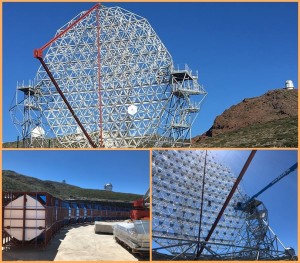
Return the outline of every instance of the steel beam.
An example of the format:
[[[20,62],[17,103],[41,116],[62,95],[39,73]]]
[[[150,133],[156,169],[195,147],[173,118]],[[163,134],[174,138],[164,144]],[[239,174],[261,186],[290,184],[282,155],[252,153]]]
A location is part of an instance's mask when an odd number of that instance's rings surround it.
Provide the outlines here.
[[[93,148],[97,148],[97,146],[93,141],[81,123],[79,119],[72,108],[62,91],[59,86],[52,74],[48,67],[44,61],[42,57],[38,57],[39,60],[46,72],[51,80],[57,91],[60,95],[70,112],[86,137],[90,144]]]
[[[205,237],[205,242],[209,241],[209,240],[220,220],[226,208],[229,203],[239,184],[242,179],[252,160],[256,152],[256,150],[252,150],[246,162],[239,175],[225,201],[217,217],[208,234],[206,238]],[[197,253],[195,257],[195,259],[199,259],[199,258],[205,247],[205,246],[202,245],[200,249]]]

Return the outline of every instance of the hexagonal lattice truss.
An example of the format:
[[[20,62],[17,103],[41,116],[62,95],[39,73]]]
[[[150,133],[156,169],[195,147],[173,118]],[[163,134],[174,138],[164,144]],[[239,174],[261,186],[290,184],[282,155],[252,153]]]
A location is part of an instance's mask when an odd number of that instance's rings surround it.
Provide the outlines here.
[[[109,8],[101,6],[92,10],[87,16],[85,11],[81,13],[56,32],[57,39],[51,43],[43,59],[84,128],[97,146],[114,147],[141,147],[159,145],[180,145],[187,141],[189,144],[191,126],[200,108],[201,100],[193,101],[192,95],[200,95],[205,98],[206,93],[197,81],[198,76],[192,74],[190,70],[185,67],[181,72],[184,77],[174,77],[172,57],[146,19],[118,7]],[[38,104],[49,126],[48,136],[57,138],[63,147],[90,147],[88,140],[61,98],[43,67],[40,67],[35,78],[35,94],[38,98]],[[174,87],[172,79],[176,81],[176,94]],[[186,87],[178,93],[179,86]],[[75,25],[71,26],[79,18],[80,22]],[[132,114],[132,107],[137,111]]]
[[[171,151],[153,151],[153,190],[152,205],[153,225],[152,229],[153,239],[160,249],[166,249],[177,259],[194,259],[197,249],[207,236],[229,193],[236,179],[232,171],[225,165],[219,162],[217,157],[212,152],[208,152],[205,160],[206,151],[169,150]],[[201,255],[205,259],[252,259],[259,258],[266,259],[275,258],[282,254],[274,244],[276,239],[268,230],[268,224],[267,211],[262,204],[249,214],[234,209],[238,202],[243,202],[248,198],[239,187],[233,196]],[[199,235],[200,224],[201,230]]]

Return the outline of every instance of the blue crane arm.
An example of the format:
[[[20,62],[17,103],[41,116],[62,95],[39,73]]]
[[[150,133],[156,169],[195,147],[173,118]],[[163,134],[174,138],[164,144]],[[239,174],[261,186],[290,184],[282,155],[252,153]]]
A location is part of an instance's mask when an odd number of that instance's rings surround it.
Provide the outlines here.
[[[279,176],[270,183],[265,187],[259,191],[259,192],[254,195],[248,200],[247,199],[246,204],[251,202],[252,201],[261,194],[269,188],[275,184],[283,178],[292,172],[297,169],[298,163],[293,164],[290,168],[285,171]]]

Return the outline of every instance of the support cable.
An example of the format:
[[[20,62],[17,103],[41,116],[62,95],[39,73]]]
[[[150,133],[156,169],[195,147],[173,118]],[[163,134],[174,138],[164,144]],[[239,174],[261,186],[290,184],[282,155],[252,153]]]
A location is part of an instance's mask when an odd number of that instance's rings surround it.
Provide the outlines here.
[[[233,186],[224,203],[222,208],[219,213],[206,238],[205,237],[205,242],[207,242],[210,238],[218,224],[226,208],[229,203],[239,184],[243,177],[253,158],[257,150],[252,150],[247,160],[238,177]],[[199,259],[199,258],[205,247],[205,246],[202,245],[199,251],[196,255],[195,259]]]
[[[102,107],[101,88],[101,59],[100,54],[101,56],[100,49],[100,21],[99,14],[100,10],[100,6],[99,4],[96,11],[97,29],[97,49],[98,71],[98,90],[99,108],[99,124],[100,138],[100,142],[99,146],[102,147],[103,147],[103,131],[102,112]]]

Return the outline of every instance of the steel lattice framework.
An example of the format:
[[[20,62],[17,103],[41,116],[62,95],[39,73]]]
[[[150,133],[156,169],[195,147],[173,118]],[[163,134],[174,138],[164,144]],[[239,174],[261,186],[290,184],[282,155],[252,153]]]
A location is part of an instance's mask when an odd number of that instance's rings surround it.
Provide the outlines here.
[[[181,69],[175,69],[172,58],[168,51],[146,19],[119,7],[108,7],[97,5],[88,11],[82,12],[57,31],[53,40],[42,48],[47,50],[43,60],[87,133],[97,147],[129,147],[174,146],[189,145],[191,137],[191,127],[200,109],[200,105],[207,93],[198,83],[198,74],[193,74],[187,66]],[[51,80],[45,68],[41,66],[38,70],[34,82],[34,95],[36,99],[36,104],[47,124],[46,130],[48,136],[57,138],[63,147],[91,147],[82,129],[78,124]],[[43,123],[40,119],[34,123]],[[11,111],[14,119],[14,111]],[[16,105],[22,107],[21,103]]]
[[[10,113],[12,117],[14,123],[20,135],[22,136],[23,146],[28,147],[43,147],[45,144],[45,131],[43,128],[46,123],[42,123],[43,119],[42,113],[39,107],[38,102],[38,96],[36,95],[34,86],[32,82],[30,82],[26,86],[24,82],[22,83],[17,83],[17,87],[15,95],[10,107]]]
[[[168,151],[153,151],[153,190],[152,205],[153,223],[152,230],[153,240],[156,244],[153,249],[153,255],[159,258],[185,260],[190,259],[218,259],[222,260],[237,259],[249,260],[254,259],[280,259],[292,257],[269,226],[267,210],[261,201],[255,208],[245,212],[234,209],[238,202],[243,202],[249,198],[239,186],[235,192],[212,235],[208,241],[205,240],[235,181],[236,177],[230,168],[220,162],[212,152],[179,150],[180,151],[170,150]],[[201,255],[196,256],[201,247],[205,247]],[[165,255],[159,254],[160,250]]]

